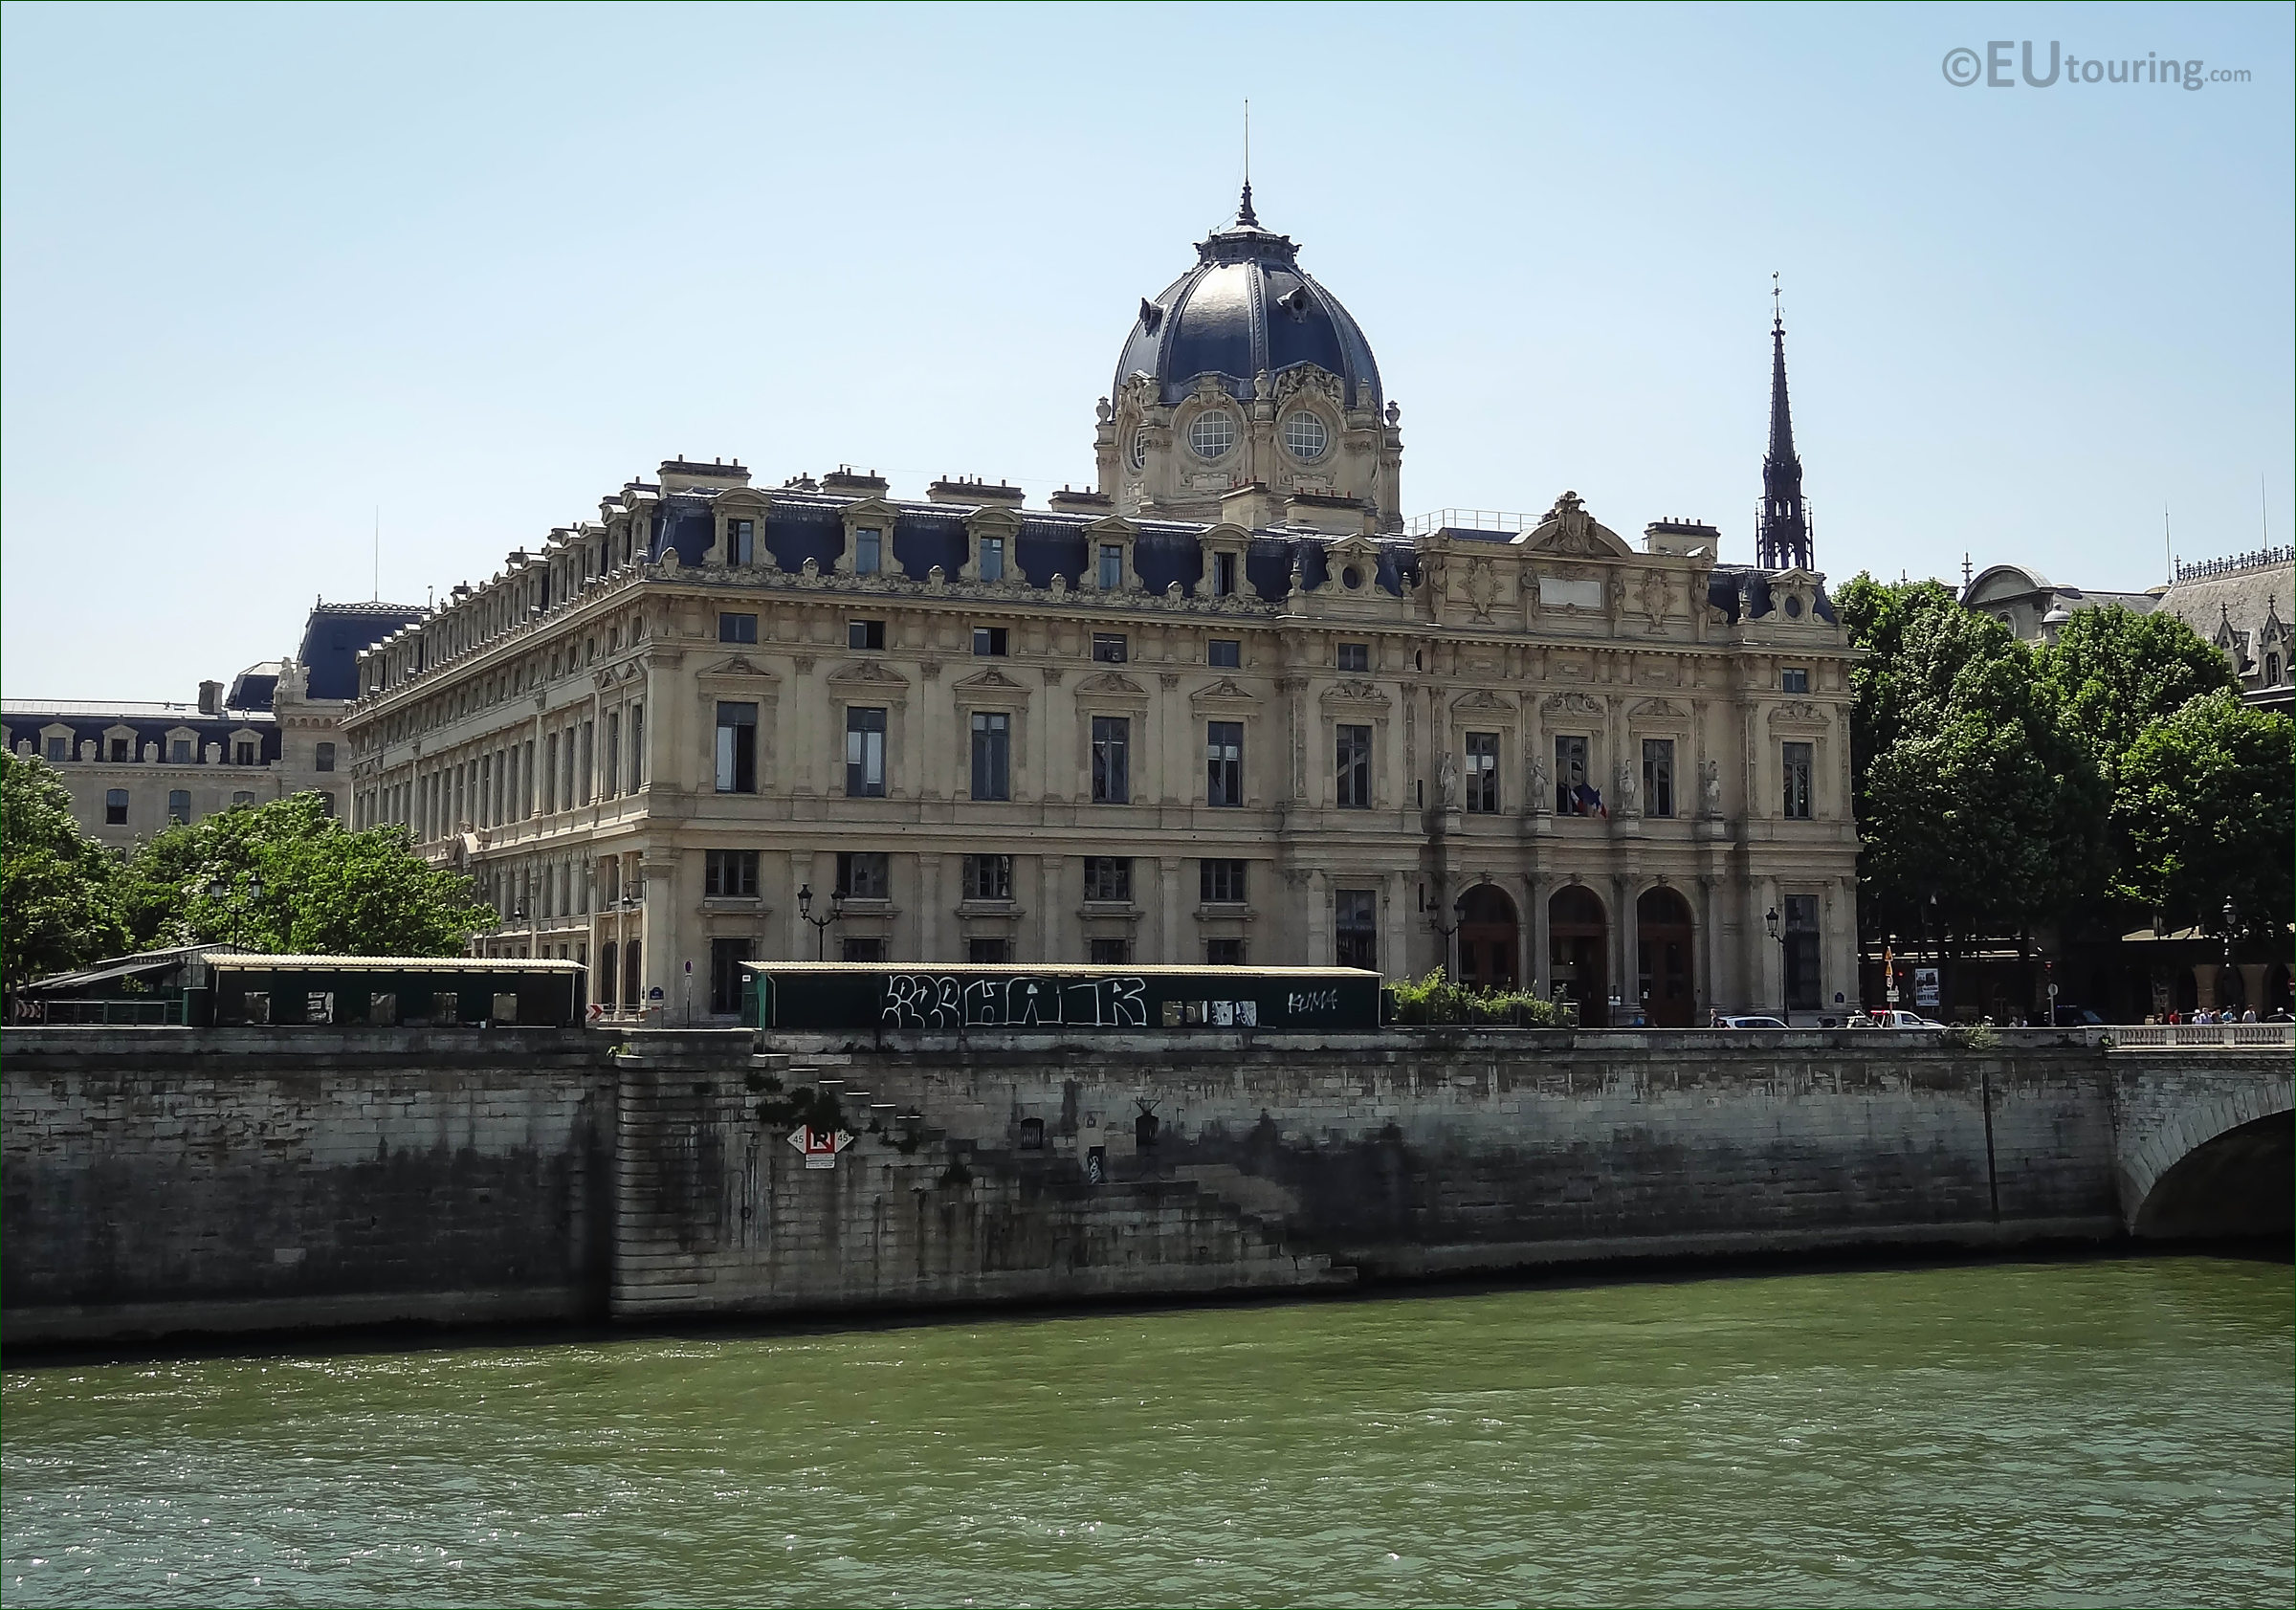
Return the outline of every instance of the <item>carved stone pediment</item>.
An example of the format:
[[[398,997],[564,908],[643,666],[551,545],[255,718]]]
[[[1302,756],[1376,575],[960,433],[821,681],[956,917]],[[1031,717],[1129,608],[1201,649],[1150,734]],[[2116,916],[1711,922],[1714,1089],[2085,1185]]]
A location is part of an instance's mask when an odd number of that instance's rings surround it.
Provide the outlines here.
[[[1030,695],[1030,689],[993,666],[956,681],[951,684],[951,693],[960,701],[1001,700],[1010,702],[1027,700]]]
[[[1074,695],[1080,698],[1118,699],[1145,702],[1149,696],[1146,690],[1127,676],[1114,672],[1106,672],[1088,677],[1077,685]]]
[[[1593,558],[1633,558],[1633,549],[1614,532],[1595,521],[1575,492],[1565,491],[1539,525],[1512,541],[1529,552]]]
[[[877,661],[859,661],[850,663],[831,673],[826,679],[828,685],[834,688],[905,693],[910,685],[905,678]]]
[[[770,683],[779,681],[778,673],[745,654],[736,653],[718,662],[697,668],[696,674],[703,678],[723,680],[743,679]]]
[[[1827,713],[1819,706],[1805,700],[1786,700],[1773,707],[1769,714],[1769,724],[1774,728],[1797,728],[1823,732],[1830,724]]]
[[[1543,715],[1573,715],[1601,718],[1605,713],[1605,702],[1580,691],[1573,690],[1552,695],[1542,701],[1540,708]]]
[[[1083,528],[1088,541],[1110,540],[1128,540],[1136,536],[1137,527],[1132,520],[1120,516],[1105,516],[1091,522]]]
[[[1023,518],[1020,513],[1006,504],[986,504],[976,509],[965,520],[968,531],[976,538],[982,536],[1010,538],[1022,528]]]
[[[1384,710],[1390,707],[1391,700],[1377,685],[1368,681],[1351,679],[1337,682],[1323,693],[1320,702],[1327,707],[1345,707]]]
[[[1453,701],[1451,709],[1455,714],[1473,713],[1513,713],[1516,707],[1512,700],[1486,690],[1479,689],[1468,692]]]
[[[1191,695],[1191,705],[1256,706],[1259,701],[1256,696],[1230,677],[1223,677],[1218,682],[1199,690]]]
[[[1689,718],[1689,713],[1666,698],[1647,698],[1630,707],[1627,714],[1632,719],[1669,719],[1684,720]]]

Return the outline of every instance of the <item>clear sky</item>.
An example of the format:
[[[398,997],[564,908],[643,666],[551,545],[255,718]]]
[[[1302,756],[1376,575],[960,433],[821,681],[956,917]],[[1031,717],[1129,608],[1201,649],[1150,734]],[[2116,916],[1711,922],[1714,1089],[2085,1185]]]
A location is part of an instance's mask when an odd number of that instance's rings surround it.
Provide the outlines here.
[[[1715,520],[1729,560],[1750,561],[1767,409],[1770,275],[1782,273],[1797,427],[1822,569],[1957,575],[1963,553],[2100,587],[2143,587],[2163,579],[2163,505],[2186,559],[2231,553],[2295,530],[2290,7],[1507,10],[1382,6],[941,9],[7,7],[0,14],[0,671],[9,696],[190,697],[198,680],[292,651],[312,599],[370,597],[378,507],[383,596],[421,604],[674,455],[740,457],[764,485],[849,461],[913,496],[943,473],[1014,478],[1031,496],[1093,479],[1093,417],[1136,309],[1192,263],[1191,243],[1233,210],[1247,96],[1258,210],[1363,324],[1402,416],[1404,506],[1542,510],[1567,486],[1628,538],[1666,515]],[[1946,53],[2006,38],[2095,59],[2175,57],[2248,80],[1955,87]]]

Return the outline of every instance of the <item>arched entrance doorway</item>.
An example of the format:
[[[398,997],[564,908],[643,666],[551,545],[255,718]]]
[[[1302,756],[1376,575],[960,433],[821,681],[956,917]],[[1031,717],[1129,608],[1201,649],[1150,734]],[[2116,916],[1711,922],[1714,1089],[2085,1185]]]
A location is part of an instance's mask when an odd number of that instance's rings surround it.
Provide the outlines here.
[[[1513,989],[1519,984],[1519,930],[1516,910],[1508,895],[1496,886],[1487,883],[1474,886],[1461,897],[1458,909],[1460,923],[1457,935],[1460,982],[1470,988]]]
[[[1645,1007],[1646,1020],[1651,1026],[1674,1027],[1690,1026],[1695,1013],[1695,991],[1692,980],[1693,931],[1690,910],[1680,893],[1666,886],[1646,890],[1638,899],[1636,927],[1640,997]]]
[[[1607,925],[1601,902],[1592,890],[1578,885],[1558,890],[1549,901],[1550,974],[1556,996],[1577,1003],[1581,1026],[1608,1026]]]

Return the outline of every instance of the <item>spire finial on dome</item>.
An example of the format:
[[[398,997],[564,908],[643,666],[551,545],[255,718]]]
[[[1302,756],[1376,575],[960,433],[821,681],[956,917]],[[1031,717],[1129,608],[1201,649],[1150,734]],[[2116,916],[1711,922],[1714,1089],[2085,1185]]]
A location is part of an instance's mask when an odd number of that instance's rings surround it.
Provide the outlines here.
[[[1241,199],[1237,219],[1239,225],[1256,227],[1258,223],[1251,203],[1251,186],[1249,176],[1249,102],[1247,97],[1244,102],[1244,118],[1243,180]]]

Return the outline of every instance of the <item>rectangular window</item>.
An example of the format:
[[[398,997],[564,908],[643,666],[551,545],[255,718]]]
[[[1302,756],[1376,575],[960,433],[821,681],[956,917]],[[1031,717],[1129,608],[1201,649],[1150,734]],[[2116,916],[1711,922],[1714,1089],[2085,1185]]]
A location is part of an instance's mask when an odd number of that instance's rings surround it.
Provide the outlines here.
[[[544,744],[545,771],[542,781],[543,784],[542,808],[546,814],[558,809],[557,787],[559,772],[559,737],[555,732],[545,736]]]
[[[126,762],[132,759],[131,739],[115,738],[110,739],[108,752],[110,761],[114,762]],[[242,763],[254,763],[251,760]]]
[[[883,541],[881,530],[874,528],[863,528],[855,532],[854,563],[854,574],[863,576],[879,574],[883,569]]]
[[[1087,901],[1128,902],[1132,899],[1132,861],[1126,857],[1093,856],[1084,858],[1084,897]]]
[[[240,740],[234,743],[233,763],[251,766],[258,763],[258,744],[252,740]],[[126,757],[123,753],[115,753],[114,760],[122,760]],[[116,745],[116,749],[123,750],[124,745]]]
[[[1205,961],[1208,966],[1241,967],[1246,965],[1246,941],[1241,938],[1210,938],[1205,941]]]
[[[1011,898],[1011,856],[1004,854],[973,854],[962,857],[963,900],[1006,901]]]
[[[1500,808],[1498,769],[1499,760],[1499,735],[1469,733],[1466,738],[1465,810],[1475,813],[1496,813]]]
[[[1823,1004],[1821,969],[1818,896],[1810,894],[1789,894],[1784,897],[1784,993],[1788,1007],[1816,1010]]]
[[[1205,904],[1243,904],[1246,900],[1246,861],[1242,859],[1207,859],[1200,861],[1200,900]]]
[[[1118,966],[1130,964],[1131,959],[1131,948],[1129,940],[1121,937],[1093,937],[1088,940],[1088,956],[1091,965]]]
[[[1094,633],[1092,642],[1092,657],[1095,662],[1110,663],[1125,663],[1127,659],[1128,639],[1122,634]]]
[[[723,1015],[739,1013],[741,1007],[745,971],[740,964],[754,959],[754,939],[746,937],[713,937],[710,942],[710,1009],[713,1014]]]
[[[1584,814],[1588,808],[1588,739],[1583,736],[1557,736],[1555,742],[1556,814]]]
[[[850,963],[881,963],[887,959],[887,941],[881,937],[846,937],[841,942],[841,960]]]
[[[1241,640],[1211,639],[1207,647],[1207,663],[1211,668],[1232,669],[1239,668],[1241,661]]]
[[[1129,717],[1093,717],[1092,723],[1092,799],[1093,803],[1129,804]]]
[[[105,820],[107,825],[125,825],[128,819],[129,792],[123,789],[111,789],[106,792]]]
[[[168,757],[170,763],[179,764],[192,763],[194,758],[192,740],[186,739],[174,739],[169,741]],[[320,745],[321,750],[326,752],[326,764],[319,769],[332,770],[332,745]]]
[[[1366,725],[1340,725],[1336,730],[1336,804],[1342,808],[1370,808],[1372,803],[1371,783],[1371,728]]]
[[[1807,668],[1784,668],[1781,672],[1781,691],[1786,693],[1806,694],[1809,690],[1809,673]]]
[[[1377,892],[1369,890],[1335,890],[1334,894],[1336,965],[1378,970],[1377,917]]]
[[[336,768],[336,745],[332,742],[320,742],[316,745],[315,756],[315,769],[320,772],[333,772]]]
[[[886,711],[882,708],[848,707],[846,726],[846,791],[848,798],[884,797],[887,790],[886,768]]]
[[[1008,629],[1002,627],[974,627],[972,634],[973,654],[978,657],[1004,657],[1007,653]]]
[[[1123,584],[1123,546],[1116,543],[1100,543],[1097,552],[1097,584],[1103,590],[1119,590]]]
[[[853,620],[849,623],[849,649],[855,651],[882,651],[886,644],[885,622],[881,620]]]
[[[1357,643],[1342,643],[1337,646],[1336,658],[1336,668],[1343,672],[1367,672],[1369,668],[1369,645]]]
[[[1653,818],[1670,818],[1675,815],[1674,797],[1674,744],[1672,739],[1646,739],[1642,741],[1643,794],[1645,813]]]
[[[1212,561],[1213,593],[1217,596],[1232,596],[1238,591],[1238,555],[1227,552],[1214,554]]]
[[[1012,962],[1012,941],[1009,937],[974,936],[968,937],[966,943],[968,963],[975,965],[1004,965]]]
[[[738,898],[754,897],[758,892],[758,873],[759,854],[756,850],[715,849],[705,852],[705,898]]]
[[[971,798],[975,800],[1004,801],[1010,799],[1009,771],[1009,714],[998,712],[976,712],[970,717],[971,741]]]
[[[753,644],[758,642],[759,618],[755,613],[736,612],[721,612],[718,617],[718,640],[723,643]]]
[[[577,798],[579,804],[585,805],[590,803],[595,783],[595,721],[584,721],[580,727],[580,763]]]
[[[1783,816],[1792,819],[1809,819],[1812,815],[1813,744],[1787,742],[1782,745]]]
[[[188,790],[171,790],[167,796],[167,806],[168,818],[171,824],[188,824],[191,819],[190,795]]]
[[[231,808],[239,808],[252,807],[254,804],[254,797],[252,791],[234,791],[231,798]]]
[[[66,738],[51,736],[46,740],[46,758],[49,761],[55,762],[68,761],[71,757],[71,740]]]
[[[719,702],[717,706],[716,750],[716,791],[722,793],[755,793],[757,785],[756,771],[758,706],[753,702]]]
[[[635,792],[644,784],[644,707],[642,703],[633,703],[630,708],[629,750],[629,791]],[[531,770],[531,742],[527,746],[528,766]]]
[[[605,720],[604,762],[601,775],[601,796],[609,798],[613,796],[620,783],[620,711],[614,711],[607,714]]]
[[[1206,724],[1207,806],[1241,806],[1244,803],[1241,782],[1241,762],[1244,732],[1243,723],[1213,721]]]
[[[998,583],[1004,579],[1004,538],[986,537],[981,539],[979,544],[978,572],[980,580],[985,583]]]
[[[747,518],[737,518],[727,521],[726,562],[731,565],[748,565],[754,562],[754,522]]]
[[[889,892],[889,858],[884,852],[839,852],[837,858],[837,893],[848,899],[886,899]]]

